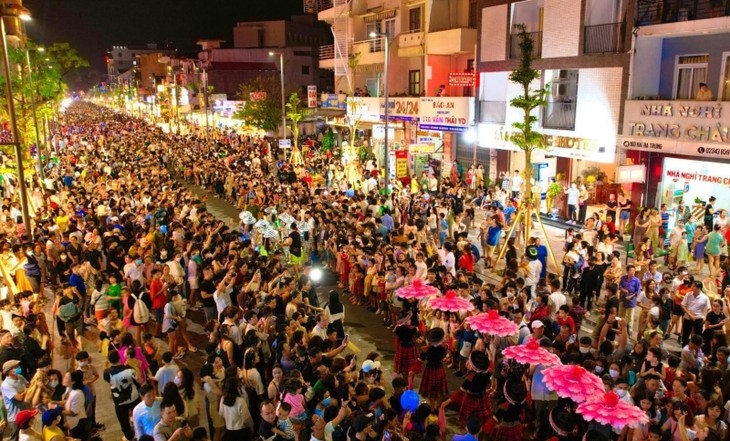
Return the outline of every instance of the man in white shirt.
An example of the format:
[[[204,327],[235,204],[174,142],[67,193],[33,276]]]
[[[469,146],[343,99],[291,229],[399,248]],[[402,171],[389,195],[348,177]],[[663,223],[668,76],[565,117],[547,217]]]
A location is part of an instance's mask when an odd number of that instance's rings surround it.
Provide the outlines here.
[[[2,367],[4,378],[1,386],[3,402],[7,412],[6,417],[8,431],[10,440],[17,441],[19,437],[19,428],[15,419],[18,413],[27,406],[26,394],[28,383],[26,379],[21,375],[20,361],[16,360],[9,360],[4,363]]]
[[[530,287],[531,291],[531,296],[535,298],[535,290],[540,278],[540,276],[542,269],[542,264],[538,258],[538,251],[536,246],[531,245],[526,248],[525,256],[528,260],[528,270],[525,279],[525,286]]]
[[[328,339],[327,338],[327,334],[328,318],[326,312],[319,312],[318,320],[316,324],[313,328],[311,332],[311,337],[318,336],[324,340]]]
[[[565,190],[567,197],[568,211],[568,215],[569,219],[566,223],[572,224],[576,224],[578,219],[579,212],[578,211],[580,195],[580,191],[575,183],[573,183],[570,188]]]
[[[427,271],[428,269],[424,259],[425,259],[424,253],[420,252],[416,256],[416,260],[415,264],[416,270],[415,277],[421,280],[425,280],[427,275]]]
[[[155,375],[155,379],[158,384],[158,390],[161,395],[164,387],[168,382],[172,382],[176,376],[179,368],[176,364],[173,359],[173,355],[170,351],[163,353],[162,357],[163,365],[158,370]]]
[[[556,320],[556,314],[560,307],[567,304],[567,298],[565,294],[561,291],[561,285],[559,280],[555,279],[551,283],[551,293],[548,298],[548,304],[549,316],[552,320]]]
[[[691,291],[685,295],[681,305],[684,312],[682,328],[683,329],[682,338],[685,343],[689,341],[690,334],[694,332],[695,335],[702,335],[703,325],[707,312],[710,306],[709,298],[702,290],[704,284],[700,281],[694,281]]]
[[[511,182],[511,190],[513,199],[517,198],[521,190],[522,184],[524,183],[524,179],[520,175],[519,170],[515,170],[512,177]]]
[[[161,421],[160,405],[163,399],[158,397],[154,386],[148,383],[141,386],[139,390],[141,401],[133,410],[132,414],[136,439],[140,440],[143,435],[153,436],[155,426]]]

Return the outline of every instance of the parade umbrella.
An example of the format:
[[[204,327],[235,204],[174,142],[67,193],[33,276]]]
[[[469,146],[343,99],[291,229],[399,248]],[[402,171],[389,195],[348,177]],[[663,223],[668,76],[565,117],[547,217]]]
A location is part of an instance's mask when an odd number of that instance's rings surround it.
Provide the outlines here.
[[[410,285],[399,288],[396,292],[397,296],[404,299],[414,299],[418,300],[440,294],[440,290],[438,288],[426,285],[424,281],[420,279],[414,279],[412,284]]]
[[[495,310],[491,310],[486,313],[482,313],[472,316],[466,318],[467,324],[474,330],[484,334],[494,335],[502,337],[510,336],[518,332],[519,328],[514,322],[502,316]]]
[[[513,359],[519,363],[526,364],[541,364],[547,366],[558,364],[560,364],[560,360],[558,356],[550,352],[544,348],[541,348],[536,340],[532,339],[527,344],[523,345],[508,346],[502,352],[506,359]]]
[[[302,222],[297,222],[297,227],[300,232],[305,233],[310,231],[310,227],[309,223],[305,221],[300,221]]]
[[[242,211],[239,215],[239,219],[244,223],[249,225],[257,223],[256,219],[251,212],[247,211]]]
[[[611,391],[607,393],[596,394],[589,400],[578,405],[577,409],[577,413],[581,414],[585,421],[595,421],[601,424],[609,425],[616,429],[621,429],[626,426],[634,428],[639,424],[648,422],[648,417],[638,406],[632,405],[621,400],[615,392]]]
[[[270,228],[270,223],[267,221],[263,219],[256,221],[253,228],[262,229],[266,229]]]
[[[448,290],[444,296],[435,297],[429,300],[428,306],[433,309],[448,312],[470,311],[475,308],[472,302],[468,299],[460,297],[452,290]]]
[[[283,213],[278,216],[278,217],[281,221],[285,223],[287,226],[296,221],[296,219],[292,216],[286,213]]]
[[[544,370],[543,373],[543,383],[550,389],[556,392],[559,397],[565,398],[569,398],[578,403],[583,402],[593,396],[600,396],[604,391],[603,381],[596,375],[588,371],[580,365],[556,365]]]
[[[269,228],[265,228],[267,229],[263,229],[262,234],[264,238],[275,238],[279,236],[279,232],[277,230]]]

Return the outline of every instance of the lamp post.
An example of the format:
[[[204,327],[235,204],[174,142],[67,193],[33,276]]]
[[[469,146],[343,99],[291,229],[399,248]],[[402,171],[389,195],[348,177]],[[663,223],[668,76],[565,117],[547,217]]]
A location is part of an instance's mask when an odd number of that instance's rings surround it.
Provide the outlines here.
[[[17,166],[17,171],[19,184],[18,189],[20,196],[21,205],[23,220],[27,234],[32,238],[33,232],[31,228],[26,185],[23,165],[22,160],[22,151],[20,141],[20,135],[18,130],[12,86],[10,66],[9,61],[7,41],[4,18],[18,18],[25,21],[30,20],[30,15],[28,10],[22,7],[19,11],[12,16],[4,11],[0,12],[0,36],[2,47],[3,72],[5,77],[5,88],[6,98],[8,102],[8,114],[10,121]]]
[[[389,155],[388,140],[389,118],[389,70],[390,34],[387,32],[370,32],[370,38],[383,38],[385,41],[385,53],[384,74],[385,78],[384,83],[384,101],[385,109],[384,116],[385,120],[384,141],[384,169],[385,175],[384,179],[385,185],[385,195],[388,196],[389,182],[390,177],[389,172]]]
[[[28,74],[28,78],[30,93],[32,116],[34,126],[36,143],[38,170],[39,168],[39,176],[41,179],[45,179],[44,172],[44,166],[42,158],[42,146],[39,129],[37,115],[35,91],[32,75],[32,69],[30,57],[30,49],[28,43],[28,39],[25,27],[25,20],[21,20],[23,37],[25,37],[25,52]],[[45,52],[45,48],[39,47],[35,49],[39,52]]]
[[[279,55],[280,65],[280,72],[281,94],[281,105],[282,127],[282,134],[281,139],[286,138],[286,119],[285,108],[284,69],[284,56],[283,52],[275,52],[271,51],[273,52],[269,52],[269,56]]]

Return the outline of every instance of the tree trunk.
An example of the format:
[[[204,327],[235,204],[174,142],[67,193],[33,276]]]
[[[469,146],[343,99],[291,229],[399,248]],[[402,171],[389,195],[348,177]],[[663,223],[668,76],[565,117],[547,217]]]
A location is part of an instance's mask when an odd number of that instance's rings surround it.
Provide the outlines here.
[[[528,147],[525,151],[525,163],[524,180],[525,190],[523,200],[524,201],[523,210],[525,210],[525,214],[523,217],[525,223],[524,228],[525,246],[530,238],[531,228],[531,217],[533,205],[532,189],[531,178],[532,180],[531,165],[531,157],[532,149]]]

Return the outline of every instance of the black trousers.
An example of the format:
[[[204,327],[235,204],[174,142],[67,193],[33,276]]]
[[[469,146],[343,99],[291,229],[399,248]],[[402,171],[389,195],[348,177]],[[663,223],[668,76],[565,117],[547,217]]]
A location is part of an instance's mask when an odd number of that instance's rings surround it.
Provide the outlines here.
[[[130,415],[135,406],[141,401],[139,399],[134,402],[130,404],[119,405],[115,405],[115,410],[117,418],[120,424],[121,429],[125,437],[129,440],[135,439],[135,433],[130,423]]]
[[[702,318],[693,320],[683,317],[682,334],[682,343],[683,345],[687,344],[692,333],[696,335],[702,335],[702,331],[704,319]]]

